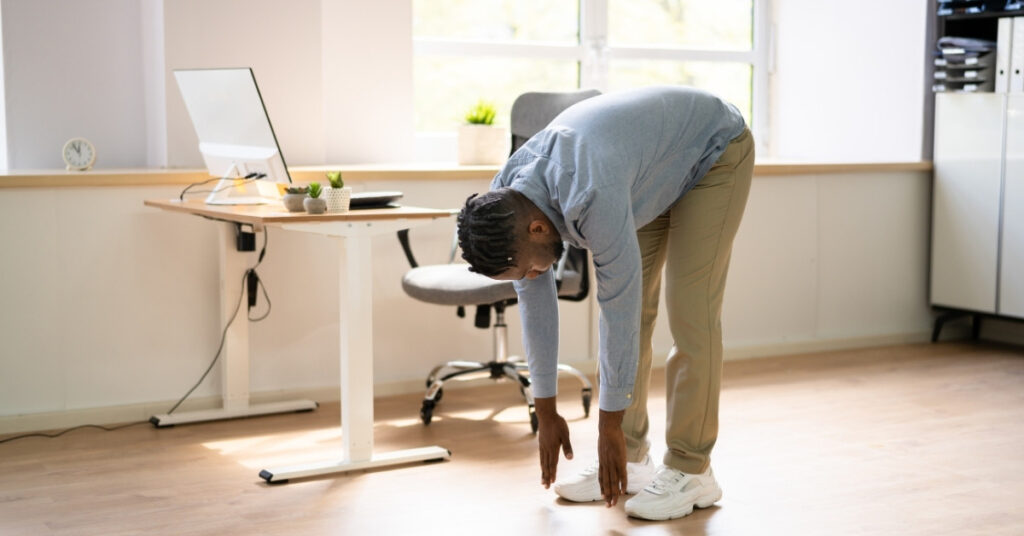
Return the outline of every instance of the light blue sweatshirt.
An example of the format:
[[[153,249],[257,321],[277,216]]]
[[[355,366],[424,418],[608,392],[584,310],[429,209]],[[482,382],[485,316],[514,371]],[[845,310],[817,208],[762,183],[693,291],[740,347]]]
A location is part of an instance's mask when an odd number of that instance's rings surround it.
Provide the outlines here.
[[[514,154],[492,181],[491,190],[507,186],[527,196],[552,222],[565,242],[591,251],[595,268],[597,297],[601,312],[599,329],[600,409],[607,411],[623,410],[630,405],[639,351],[642,266],[636,231],[666,211],[702,178],[733,139],[744,131],[745,123],[737,108],[708,93],[690,88],[664,86],[606,94],[582,101],[562,113]],[[558,309],[553,269],[532,280],[515,281],[534,396],[541,398],[555,396],[557,387]]]

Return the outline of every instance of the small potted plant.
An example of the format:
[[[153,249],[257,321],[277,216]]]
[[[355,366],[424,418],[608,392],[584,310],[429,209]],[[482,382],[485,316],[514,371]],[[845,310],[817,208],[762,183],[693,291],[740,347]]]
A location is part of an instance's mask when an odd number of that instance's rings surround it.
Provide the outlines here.
[[[303,204],[306,212],[310,214],[321,214],[325,212],[327,207],[326,199],[321,198],[322,188],[319,182],[311,182],[308,187],[308,196],[304,199]]]
[[[344,182],[341,171],[334,171],[325,173],[330,185],[324,192],[324,197],[326,198],[327,212],[336,213],[347,212],[349,209],[352,190],[351,187],[344,186]]]
[[[461,125],[458,132],[458,164],[463,165],[486,165],[503,163],[508,156],[511,141],[508,128],[494,126],[496,111],[494,104],[480,99],[465,115],[465,124]]]
[[[289,186],[285,188],[285,193],[283,197],[283,203],[285,208],[290,212],[304,212],[304,200],[307,196],[309,190],[308,186]]]

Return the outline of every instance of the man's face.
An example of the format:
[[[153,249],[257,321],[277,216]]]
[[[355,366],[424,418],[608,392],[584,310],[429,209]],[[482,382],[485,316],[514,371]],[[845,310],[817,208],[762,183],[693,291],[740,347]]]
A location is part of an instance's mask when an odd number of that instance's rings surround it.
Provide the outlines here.
[[[514,266],[492,278],[498,280],[509,280],[534,279],[548,270],[561,258],[564,248],[559,235],[547,235],[542,239],[523,239],[517,248],[519,252]]]

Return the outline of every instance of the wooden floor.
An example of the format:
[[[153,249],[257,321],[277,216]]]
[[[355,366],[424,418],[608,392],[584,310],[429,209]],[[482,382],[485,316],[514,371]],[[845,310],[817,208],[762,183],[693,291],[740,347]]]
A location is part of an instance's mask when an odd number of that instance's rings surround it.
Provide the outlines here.
[[[718,506],[669,522],[645,522],[625,517],[622,506],[566,503],[541,487],[534,440],[517,389],[509,384],[448,390],[429,428],[418,421],[419,396],[411,395],[377,400],[375,433],[378,452],[439,443],[452,451],[452,460],[269,486],[256,476],[262,468],[330,458],[341,448],[338,405],[325,405],[315,412],[155,429],[145,424],[111,432],[79,430],[55,439],[27,438],[0,445],[0,533],[4,535],[302,535],[455,534],[816,535],[1022,535],[1024,525],[1024,349],[949,343],[905,346],[727,363],[722,396],[721,432],[713,463],[725,496]],[[596,452],[596,415],[584,420],[575,385],[565,381],[559,404],[571,427],[577,460],[560,464],[560,475],[582,467]],[[664,395],[661,376],[656,376],[651,401],[653,439],[660,456]]]

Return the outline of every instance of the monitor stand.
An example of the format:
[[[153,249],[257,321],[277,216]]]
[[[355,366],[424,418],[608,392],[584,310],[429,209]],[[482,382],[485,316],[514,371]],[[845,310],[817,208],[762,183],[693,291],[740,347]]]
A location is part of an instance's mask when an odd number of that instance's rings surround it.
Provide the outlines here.
[[[209,205],[256,205],[267,204],[281,200],[281,195],[276,183],[254,178],[228,178],[224,177],[218,182],[204,202]]]

